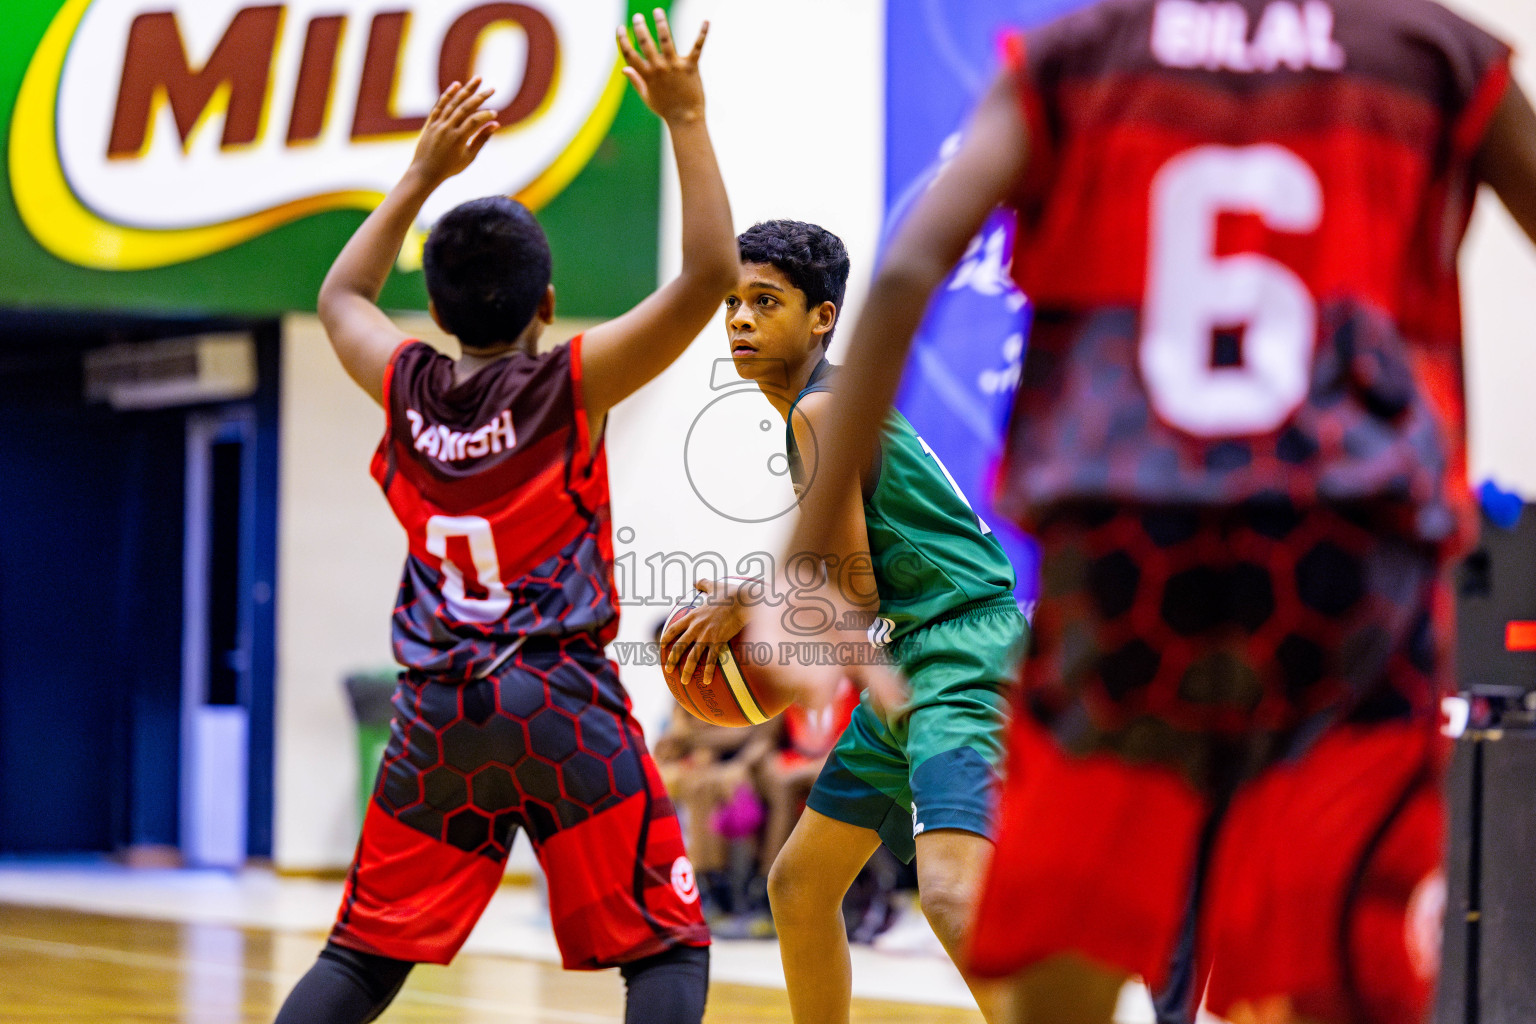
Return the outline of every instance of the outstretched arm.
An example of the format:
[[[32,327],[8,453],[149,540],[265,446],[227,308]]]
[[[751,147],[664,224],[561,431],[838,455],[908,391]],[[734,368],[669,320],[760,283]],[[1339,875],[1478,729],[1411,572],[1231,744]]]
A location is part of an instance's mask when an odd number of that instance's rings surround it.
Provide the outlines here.
[[[1516,221],[1532,241],[1536,244],[1536,113],[1518,85],[1512,81],[1493,117],[1477,157],[1477,170],[1483,180],[1492,187]]]
[[[1028,129],[1013,79],[1006,71],[995,80],[974,113],[958,152],[918,201],[892,241],[853,329],[827,426],[820,436],[821,473],[833,480],[852,480],[858,466],[867,464],[898,387],[911,343],[932,295],[995,207],[1004,201],[1028,162]],[[807,494],[787,552],[826,552],[837,520],[833,505],[841,491],[835,485]]]
[[[453,83],[440,97],[428,117],[412,162],[399,182],[356,231],[327,273],[319,294],[317,310],[334,350],[350,377],[377,402],[383,403],[383,377],[391,355],[405,337],[375,303],[407,234],[427,198],[443,181],[467,167],[497,127],[492,111],[479,109],[492,90],[478,90],[478,77],[467,84]]]
[[[634,29],[640,50],[631,45],[623,27],[618,30],[619,45],[628,66],[623,70],[648,106],[665,121],[672,140],[682,200],[682,267],[678,276],[624,315],[586,331],[582,342],[583,398],[589,420],[596,426],[613,406],[664,371],[700,333],[737,279],[738,259],[729,203],[705,122],[705,100],[697,65],[709,27],[703,25],[690,53],[678,55],[664,11],[654,11],[658,35],[654,41],[641,15],[636,15]]]
[[[883,422],[898,388],[911,343],[931,297],[995,207],[1006,199],[1028,162],[1028,128],[1012,76],[1005,72],[996,79],[975,111],[958,152],[916,204],[891,243],[854,327],[825,428],[817,428],[820,459],[816,486],[807,491],[783,561],[825,556],[839,547],[846,501],[860,467],[870,464]],[[832,673],[816,668],[797,672],[778,664],[767,667],[778,684],[796,691],[801,702],[820,707],[831,699],[837,682]],[[871,691],[878,704],[891,708],[904,699],[904,686],[897,676],[873,660],[846,666],[848,676]],[[793,639],[785,625],[788,608],[761,608],[754,611],[746,629],[750,639],[774,646]]]
[[[810,632],[791,632],[786,621],[784,639],[842,642],[856,646],[879,609],[879,596],[874,574],[863,503],[856,483],[846,482],[837,501],[830,503],[836,511],[821,569],[828,584],[816,590],[816,605],[822,612],[799,623]],[[684,684],[692,682],[696,669],[702,669],[701,684],[710,686],[719,650],[741,631],[750,615],[756,612],[751,599],[762,593],[783,593],[807,589],[790,577],[788,564],[775,567],[780,578],[767,588],[703,580],[694,585],[708,597],[700,606],[667,625],[660,639],[667,670],[679,670]],[[811,393],[800,401],[791,420],[800,452],[818,452],[817,439],[833,404],[831,393]],[[821,666],[832,678],[820,681],[821,688],[834,687],[843,675],[843,668],[830,664]],[[832,483],[818,471],[812,471],[806,493]],[[781,665],[787,676],[795,676],[797,666]],[[851,631],[844,623],[862,619]],[[772,606],[761,610],[773,615]],[[822,628],[812,626],[819,618]]]

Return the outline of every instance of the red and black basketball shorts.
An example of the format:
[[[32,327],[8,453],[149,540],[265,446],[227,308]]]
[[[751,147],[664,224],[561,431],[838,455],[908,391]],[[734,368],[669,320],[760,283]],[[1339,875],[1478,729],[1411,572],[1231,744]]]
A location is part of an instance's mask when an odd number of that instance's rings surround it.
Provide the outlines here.
[[[980,976],[1005,976],[1067,951],[1144,978],[1155,991],[1167,984],[1182,935],[1195,937],[1190,969],[1207,988],[1208,1007],[1223,1016],[1240,1004],[1285,997],[1302,1016],[1330,1022],[1402,1022],[1423,1018],[1437,964],[1438,902],[1443,902],[1441,777],[1445,750],[1437,731],[1446,603],[1437,551],[1383,530],[1369,509],[1298,509],[1279,501],[1222,509],[1097,507],[1062,510],[1041,523],[1042,591],[1011,736],[996,850],[970,940],[969,967]]]
[[[331,938],[340,945],[408,961],[446,963],[456,954],[497,888],[517,829],[526,829],[548,881],[551,920],[565,968],[594,969],[630,962],[679,945],[707,945],[710,939],[676,817],[614,667],[585,635],[558,640],[534,638],[487,678],[449,685],[406,672],[396,690],[392,732]]]

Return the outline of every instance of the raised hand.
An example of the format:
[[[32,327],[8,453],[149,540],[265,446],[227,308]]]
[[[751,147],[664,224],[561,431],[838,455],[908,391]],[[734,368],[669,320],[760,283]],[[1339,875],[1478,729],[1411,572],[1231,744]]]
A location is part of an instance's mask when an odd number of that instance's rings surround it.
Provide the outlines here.
[[[623,72],[650,109],[668,122],[701,120],[704,114],[704,92],[698,70],[698,63],[710,25],[704,21],[690,53],[678,55],[665,11],[657,7],[653,12],[656,28],[654,40],[642,14],[634,14],[633,27],[636,42],[632,43],[624,26],[619,26],[616,32],[619,48],[627,64]]]
[[[426,119],[412,163],[412,168],[435,186],[468,167],[500,124],[493,120],[496,112],[480,108],[494,90],[480,89],[481,79],[477,77],[464,84],[454,82],[440,96]]]

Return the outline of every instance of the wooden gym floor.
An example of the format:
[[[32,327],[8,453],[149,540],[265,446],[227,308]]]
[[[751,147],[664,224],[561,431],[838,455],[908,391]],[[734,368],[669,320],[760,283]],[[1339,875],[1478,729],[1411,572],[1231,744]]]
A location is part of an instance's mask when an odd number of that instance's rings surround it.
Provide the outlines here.
[[[0,1021],[34,1024],[268,1024],[292,984],[314,959],[320,937],[227,925],[123,918],[53,908],[0,904]],[[450,967],[419,966],[383,1020],[398,1024],[615,1024],[622,1021],[622,982],[615,972],[569,973],[547,963],[474,953],[463,955]],[[707,1021],[752,1024],[788,1021],[787,1004],[782,990],[718,982],[711,989]],[[975,1012],[940,1006],[891,1003],[857,999],[852,1019],[863,1024],[957,1024],[981,1020]]]

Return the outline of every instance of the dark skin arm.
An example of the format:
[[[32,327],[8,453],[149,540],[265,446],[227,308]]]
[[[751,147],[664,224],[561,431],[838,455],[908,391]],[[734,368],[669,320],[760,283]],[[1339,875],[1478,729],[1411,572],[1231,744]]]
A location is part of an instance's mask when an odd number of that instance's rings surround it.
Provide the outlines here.
[[[711,685],[719,649],[742,630],[752,609],[742,599],[748,591],[740,585],[700,579],[695,586],[710,597],[699,607],[669,624],[660,638],[668,669],[680,668],[681,679],[692,682],[696,670],[701,671],[701,685]],[[880,604],[870,564],[868,534],[862,500],[852,484],[844,487],[826,552],[833,567],[833,619],[840,620],[849,610],[874,614]],[[810,394],[801,400],[792,419],[796,442],[802,452],[820,451],[816,442],[833,406],[831,393]],[[809,484],[812,490],[819,486],[822,476],[818,471]]]
[[[994,81],[974,113],[958,152],[917,203],[892,241],[853,330],[840,379],[859,385],[839,387],[825,426],[817,430],[821,459],[817,480],[853,482],[860,466],[870,463],[881,427],[899,386],[913,338],[935,289],[940,285],[995,207],[1004,202],[1028,163],[1028,128],[1012,81],[1005,73]],[[835,485],[807,492],[787,553],[832,551],[840,526],[839,501],[849,488]],[[802,693],[806,704],[823,705],[834,691],[841,672],[820,670],[800,678],[773,665],[777,681]],[[779,618],[783,609],[757,609],[747,630],[753,640],[774,643],[787,638]],[[891,689],[891,676],[874,665],[850,665],[847,674],[874,690],[883,703]]]
[[[340,362],[351,378],[378,403],[382,404],[384,374],[393,353],[406,337],[377,305],[377,300],[407,234],[427,198],[440,184],[470,165],[497,127],[493,112],[479,109],[492,90],[479,90],[480,78],[463,85],[454,82],[439,98],[423,128],[413,160],[400,181],[354,233],[326,275],[317,300],[317,312]]]
[[[1511,82],[1492,119],[1475,161],[1476,170],[1482,181],[1491,187],[1531,241],[1536,244],[1536,113],[1517,83]]]
[[[918,202],[894,238],[852,331],[841,380],[858,382],[858,387],[840,387],[825,430],[820,431],[822,457],[821,472],[833,480],[851,480],[859,464],[869,461],[886,414],[895,398],[914,336],[933,293],[962,255],[993,209],[1006,200],[1012,186],[1028,162],[1028,130],[1013,82],[1006,74],[998,76],[974,113],[958,152]],[[808,494],[788,551],[827,551],[834,490]]]
[[[697,66],[709,26],[705,22],[689,54],[677,53],[665,13],[659,7],[654,13],[657,31],[654,41],[641,15],[635,15],[636,49],[622,27],[617,36],[627,67],[623,70],[649,107],[665,121],[672,141],[682,200],[682,266],[678,276],[626,313],[585,332],[582,344],[584,406],[594,429],[612,407],[666,369],[703,330],[737,279],[739,263],[729,203],[705,121],[705,98]]]

